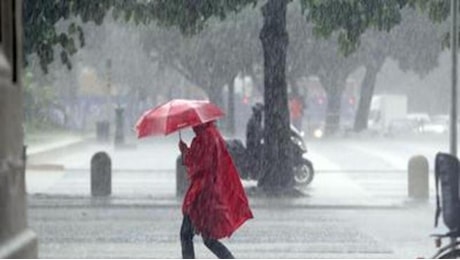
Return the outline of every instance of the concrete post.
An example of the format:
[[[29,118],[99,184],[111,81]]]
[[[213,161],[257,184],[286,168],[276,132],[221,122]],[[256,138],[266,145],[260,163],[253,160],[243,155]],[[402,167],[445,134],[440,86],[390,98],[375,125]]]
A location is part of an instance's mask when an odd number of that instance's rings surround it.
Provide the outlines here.
[[[96,124],[96,137],[97,141],[104,142],[105,142],[109,141],[110,131],[110,125],[108,121],[98,121]]]
[[[429,166],[428,161],[425,156],[418,155],[410,158],[408,165],[408,197],[416,199],[428,199],[429,195],[429,174],[428,176]]]
[[[107,196],[111,195],[111,160],[107,153],[103,152],[98,152],[92,157],[91,162],[91,192],[92,196]]]
[[[189,183],[189,182],[186,176],[186,169],[182,163],[182,159],[180,155],[179,155],[176,161],[176,196],[179,197],[183,197],[188,187]]]
[[[23,117],[21,73],[22,65],[22,0],[1,0],[0,5],[0,258],[37,258],[37,239],[35,233],[27,227],[27,208],[25,184],[25,150],[23,144],[24,134],[22,125]]]

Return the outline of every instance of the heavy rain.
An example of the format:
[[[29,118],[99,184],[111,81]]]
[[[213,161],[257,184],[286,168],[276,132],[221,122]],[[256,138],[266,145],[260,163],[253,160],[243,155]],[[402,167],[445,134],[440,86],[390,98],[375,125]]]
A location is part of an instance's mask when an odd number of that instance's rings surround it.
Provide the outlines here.
[[[457,151],[457,128],[456,65],[456,19],[457,0],[321,1],[310,0],[164,1],[155,0],[101,1],[1,0],[0,9],[0,258],[180,258],[184,257],[211,258],[415,258],[460,257],[455,230],[460,227],[460,208]]]

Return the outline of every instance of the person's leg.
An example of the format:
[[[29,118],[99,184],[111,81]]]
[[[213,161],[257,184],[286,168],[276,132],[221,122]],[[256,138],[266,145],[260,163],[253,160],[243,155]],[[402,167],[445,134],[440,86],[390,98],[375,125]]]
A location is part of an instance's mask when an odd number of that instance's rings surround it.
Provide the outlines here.
[[[191,221],[188,215],[184,215],[184,216],[180,232],[181,245],[182,249],[182,257],[185,259],[191,259],[195,258],[195,254],[194,250],[193,239],[194,233]]]
[[[227,248],[220,242],[218,240],[206,238],[203,237],[203,241],[206,246],[219,258],[222,259],[231,259],[235,258]]]

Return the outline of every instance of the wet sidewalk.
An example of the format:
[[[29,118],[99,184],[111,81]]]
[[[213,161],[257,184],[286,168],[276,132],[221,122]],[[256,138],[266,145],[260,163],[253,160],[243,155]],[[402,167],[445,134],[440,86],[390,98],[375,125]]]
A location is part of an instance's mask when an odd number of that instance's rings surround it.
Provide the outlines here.
[[[127,148],[117,148],[112,144],[103,144],[95,142],[91,137],[70,135],[66,138],[60,138],[53,142],[31,145],[28,150],[29,164],[26,177],[27,191],[29,195],[72,197],[79,198],[72,203],[90,203],[90,159],[97,151],[106,151],[112,159],[112,194],[109,203],[118,204],[131,203],[153,205],[167,205],[176,206],[182,202],[176,196],[176,172],[175,168],[178,152],[176,147],[177,137],[172,137],[138,142],[132,138],[127,142],[133,144]],[[242,180],[243,184],[247,191],[252,205],[257,206],[269,206],[274,203],[292,207],[339,207],[344,208],[377,207],[403,207],[414,202],[407,197],[406,187],[400,183],[396,187],[383,194],[376,194],[374,190],[379,187],[365,187],[359,184],[347,174],[339,171],[332,171],[324,172],[317,170],[314,180],[308,187],[302,190],[305,196],[268,199],[255,190],[256,182]],[[322,163],[322,157],[313,157],[314,162]],[[387,178],[391,175],[386,173],[382,178]],[[432,203],[433,195],[426,203]],[[374,173],[378,180],[378,174]]]
[[[43,258],[180,258],[180,245],[178,237],[181,220],[180,206],[182,202],[181,198],[176,196],[175,161],[177,154],[177,141],[175,137],[163,139],[140,142],[128,148],[119,149],[110,144],[91,143],[85,138],[75,142],[70,141],[46,145],[54,149],[44,149],[34,155],[36,163],[61,165],[61,168],[28,168],[26,176],[29,210],[29,224],[39,237],[39,256]],[[249,221],[230,238],[222,240],[239,258],[403,258],[430,257],[434,251],[431,237],[433,214],[433,200],[418,203],[407,199],[404,187],[400,185],[387,193],[376,195],[373,187],[364,187],[348,175],[339,171],[323,171],[319,170],[310,186],[304,190],[304,197],[269,198],[253,192],[256,182],[243,180],[255,218]],[[91,197],[89,161],[94,152],[105,150],[113,159],[112,184],[112,195],[106,198]],[[195,240],[197,258],[215,258],[197,236]],[[321,158],[317,157],[312,160],[321,163]],[[40,151],[38,145],[30,151]]]

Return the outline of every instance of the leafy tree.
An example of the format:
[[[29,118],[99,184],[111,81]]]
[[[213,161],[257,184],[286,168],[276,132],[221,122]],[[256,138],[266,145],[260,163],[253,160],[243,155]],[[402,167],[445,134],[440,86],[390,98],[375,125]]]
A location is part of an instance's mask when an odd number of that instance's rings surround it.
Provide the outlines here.
[[[26,72],[24,79],[24,90],[23,92],[26,127],[54,127],[53,123],[48,112],[51,106],[55,106],[56,94],[50,86],[46,85],[40,88],[34,87],[35,83],[31,72]]]
[[[366,31],[361,38],[358,45],[353,46],[348,52],[337,53],[336,49],[342,45],[335,45],[337,37],[330,37],[324,40],[313,37],[311,30],[312,23],[297,19],[295,11],[289,14],[291,24],[288,31],[293,32],[289,47],[288,60],[288,74],[291,84],[295,83],[295,79],[303,76],[323,74],[323,83],[329,96],[331,92],[337,97],[327,97],[338,101],[330,104],[326,126],[327,132],[335,132],[338,126],[337,117],[332,120],[333,116],[338,114],[340,96],[346,83],[342,82],[331,85],[334,77],[342,75],[342,81],[348,76],[349,72],[357,69],[363,65],[366,69],[365,76],[363,80],[354,129],[358,131],[367,128],[367,121],[371,99],[373,94],[377,75],[386,60],[390,58],[397,60],[403,71],[413,70],[421,76],[425,75],[437,65],[437,59],[441,50],[440,40],[446,30],[442,28],[443,25],[434,24],[428,17],[415,8],[405,8],[401,10],[402,21],[390,31],[381,31],[377,28],[371,28]],[[329,76],[324,75],[327,70],[336,72]],[[408,44],[408,41],[417,44],[416,48]],[[346,54],[346,59],[339,58],[342,54]],[[423,8],[433,8],[427,3]],[[339,64],[348,64],[343,67]],[[445,10],[438,8],[435,10]]]
[[[191,36],[185,36],[174,28],[164,29],[166,28],[150,25],[145,31],[141,32],[144,50],[158,66],[171,68],[180,74],[190,82],[204,90],[213,102],[223,105],[223,86],[227,85],[230,89],[228,93],[231,100],[226,103],[230,106],[233,102],[231,89],[235,76],[244,71],[248,71],[259,58],[259,50],[256,35],[260,28],[257,15],[253,9],[246,9],[237,14],[230,14],[224,22],[216,21],[210,21],[205,30],[199,32]],[[232,110],[230,107],[227,112],[227,119],[232,118]]]
[[[36,44],[32,44],[26,49],[36,51],[43,60],[43,65],[49,63],[51,55],[46,47],[58,43],[67,48],[63,55],[74,52],[69,39],[56,34],[50,27],[59,19],[72,14],[82,17],[83,22],[93,19],[98,23],[111,6],[116,17],[118,13],[128,19],[132,18],[137,22],[149,23],[154,21],[164,26],[178,26],[184,34],[192,34],[204,28],[207,22],[214,16],[224,20],[229,13],[238,12],[248,5],[257,3],[257,0],[225,0],[221,1],[207,0],[188,0],[148,1],[144,2],[115,0],[93,1],[66,1],[65,3],[44,0],[35,2],[39,6],[32,6],[26,7],[26,18],[37,22],[39,17],[51,17],[37,32],[50,32],[29,39],[39,39]],[[266,0],[261,9],[264,18],[260,36],[263,50],[264,64],[264,81],[265,123],[266,128],[265,137],[266,147],[264,156],[265,176],[260,180],[259,184],[262,188],[271,192],[290,190],[293,186],[293,175],[291,167],[289,128],[289,115],[287,102],[286,65],[286,57],[288,42],[288,34],[286,30],[286,11],[289,0]],[[369,28],[388,31],[402,20],[400,9],[409,4],[414,4],[416,0],[389,0],[385,1],[351,0],[336,1],[332,0],[299,0],[306,18],[314,24],[314,32],[319,35],[330,36],[333,32],[337,32],[341,49],[345,54],[349,54],[356,49],[359,44],[361,35]],[[429,5],[430,0],[424,0],[422,4]],[[48,14],[46,10],[50,10],[53,14]],[[24,23],[32,26],[36,23]],[[69,28],[70,35],[74,31]],[[48,42],[42,39],[51,39]]]
[[[236,75],[246,67],[250,65],[256,52],[252,52],[254,43],[241,36],[242,33],[249,34],[251,30],[243,30],[242,26],[249,26],[240,20],[246,21],[242,15],[235,16],[227,17],[226,23],[211,22],[205,30],[199,32],[195,35],[187,37],[183,35],[177,30],[160,28],[151,26],[150,29],[143,33],[143,45],[146,52],[152,56],[153,61],[164,67],[167,66],[177,71],[191,82],[203,88],[213,102],[222,103],[222,92],[223,86],[234,79]]]
[[[442,38],[445,31],[442,24],[435,24],[424,15],[415,9],[409,8],[405,8],[402,12],[404,18],[401,23],[389,32],[380,32],[373,30],[368,31],[363,35],[362,42],[358,51],[362,57],[360,62],[365,66],[366,70],[362,85],[360,98],[354,126],[354,131],[360,131],[367,128],[368,115],[376,81],[376,77],[387,58],[397,60],[402,71],[415,71],[421,78],[438,65],[438,58],[442,50]]]
[[[78,38],[81,47],[84,45],[84,36],[81,26],[77,23],[71,23],[68,27],[66,31],[58,32],[55,27],[56,23],[62,19],[68,19],[72,16],[80,17],[83,22],[93,21],[98,24],[102,23],[106,12],[110,7],[112,3],[108,0],[98,1],[85,0],[81,1],[73,0],[59,1],[41,0],[35,1],[23,1],[23,18],[25,66],[29,62],[28,55],[35,53],[40,57],[40,64],[43,70],[47,71],[48,65],[54,61],[54,47],[59,45],[61,49],[60,54],[61,61],[69,68],[71,68],[71,64],[69,60],[69,56],[75,54],[78,46],[74,39]]]
[[[190,1],[176,0],[165,1],[161,0],[149,1],[101,0],[97,1],[89,0],[66,0],[62,1],[46,0],[39,0],[35,1],[23,1],[24,48],[25,60],[27,65],[28,55],[35,53],[40,57],[41,66],[46,71],[48,65],[54,61],[53,47],[59,46],[61,61],[70,68],[72,66],[68,56],[75,54],[78,47],[84,46],[85,40],[81,23],[93,22],[98,25],[102,24],[107,13],[111,10],[115,19],[133,20],[136,24],[156,22],[163,26],[178,26],[184,34],[194,34],[203,28],[208,19],[215,16],[224,19],[231,12],[237,12],[250,3],[255,3],[257,0],[238,0],[215,2],[211,0],[194,0]],[[80,21],[72,22],[65,31],[57,31],[55,25],[60,20],[66,20],[72,17],[79,17]]]

